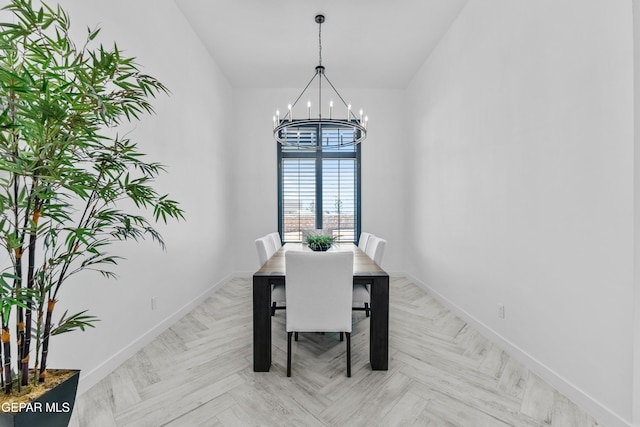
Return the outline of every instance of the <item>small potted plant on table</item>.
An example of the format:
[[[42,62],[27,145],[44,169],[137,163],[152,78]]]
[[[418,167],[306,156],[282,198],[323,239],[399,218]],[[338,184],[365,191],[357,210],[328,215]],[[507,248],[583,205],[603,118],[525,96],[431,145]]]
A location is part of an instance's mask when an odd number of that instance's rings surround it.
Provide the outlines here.
[[[319,234],[314,234],[306,237],[306,242],[309,248],[314,251],[327,251],[331,247],[335,240],[332,236]]]

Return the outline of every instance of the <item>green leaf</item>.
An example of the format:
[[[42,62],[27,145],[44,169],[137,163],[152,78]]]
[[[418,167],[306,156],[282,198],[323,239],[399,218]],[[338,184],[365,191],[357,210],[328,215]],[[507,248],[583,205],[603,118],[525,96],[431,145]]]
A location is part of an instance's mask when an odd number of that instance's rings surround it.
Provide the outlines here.
[[[101,30],[101,28],[98,28],[92,31],[88,27],[89,36],[89,40],[94,40]]]
[[[95,328],[94,323],[99,321],[98,317],[85,315],[87,310],[77,313],[67,318],[68,309],[62,316],[56,327],[52,328],[51,335],[57,335],[74,331],[79,329],[83,331],[88,327]]]

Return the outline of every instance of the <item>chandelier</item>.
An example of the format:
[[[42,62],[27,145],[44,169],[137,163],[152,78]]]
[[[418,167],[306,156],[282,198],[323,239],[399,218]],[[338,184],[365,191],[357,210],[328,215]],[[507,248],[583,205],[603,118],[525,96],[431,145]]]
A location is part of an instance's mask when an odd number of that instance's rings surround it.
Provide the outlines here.
[[[367,128],[368,116],[364,116],[361,108],[358,117],[352,110],[351,105],[346,102],[325,74],[325,68],[322,64],[322,48],[321,27],[326,18],[320,14],[315,16],[315,21],[319,26],[319,62],[315,69],[315,74],[293,104],[288,105],[286,114],[281,118],[280,111],[276,109],[276,113],[273,117],[273,138],[282,145],[302,148],[321,149],[323,144],[329,144],[340,147],[358,144],[367,137]],[[328,84],[345,108],[340,114],[341,118],[334,114],[334,104],[332,99],[329,103],[328,117],[322,117],[322,91],[323,79]],[[305,112],[303,108],[296,108],[298,103],[316,78],[318,82],[318,100],[317,117],[312,116],[312,104],[310,99],[307,103]],[[314,139],[316,132],[308,133],[305,137],[304,130],[311,128],[319,129],[317,134],[322,138],[322,129],[331,131],[325,133],[333,135],[331,143],[328,136],[318,144]],[[298,118],[294,119],[294,110]]]

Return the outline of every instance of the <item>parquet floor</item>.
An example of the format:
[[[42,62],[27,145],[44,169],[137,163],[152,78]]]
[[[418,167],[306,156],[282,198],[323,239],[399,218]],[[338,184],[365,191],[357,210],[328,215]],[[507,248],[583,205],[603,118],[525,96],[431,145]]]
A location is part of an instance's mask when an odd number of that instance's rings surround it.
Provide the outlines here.
[[[346,378],[345,347],[336,334],[302,334],[294,347],[292,378],[286,378],[286,334],[284,326],[285,311],[278,311],[273,321],[273,364],[269,373],[253,373],[252,366],[251,279],[233,279],[202,304],[79,398],[72,418],[71,427],[151,426],[191,427],[204,426],[438,426],[516,426],[589,427],[598,425],[591,417],[408,280],[392,277],[390,296],[390,371],[372,371],[368,364],[368,320],[362,311],[355,312],[352,340],[352,378]]]

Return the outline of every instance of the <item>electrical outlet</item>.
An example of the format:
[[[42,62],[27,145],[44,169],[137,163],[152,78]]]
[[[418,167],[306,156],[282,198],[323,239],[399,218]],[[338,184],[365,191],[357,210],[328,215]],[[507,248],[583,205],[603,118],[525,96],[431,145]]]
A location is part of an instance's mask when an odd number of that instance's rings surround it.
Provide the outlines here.
[[[158,297],[157,296],[153,296],[151,299],[151,309],[154,310],[157,308]]]
[[[505,308],[503,304],[498,304],[498,317],[502,319],[506,318],[505,317]]]

